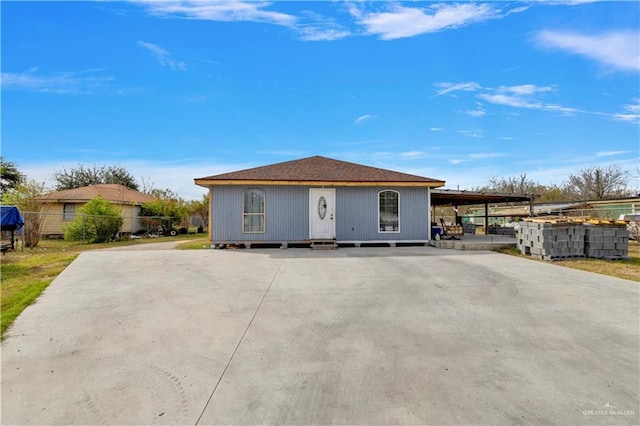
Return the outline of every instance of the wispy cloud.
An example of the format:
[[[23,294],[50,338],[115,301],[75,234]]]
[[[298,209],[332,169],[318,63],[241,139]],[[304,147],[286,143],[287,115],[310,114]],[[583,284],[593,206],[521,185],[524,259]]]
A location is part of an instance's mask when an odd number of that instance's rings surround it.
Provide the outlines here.
[[[472,117],[479,118],[484,116],[488,113],[487,112],[483,106],[479,103],[477,103],[476,108],[472,110],[470,110],[462,111],[466,114]]]
[[[623,112],[619,113],[611,114],[610,117],[615,120],[627,122],[632,123],[640,123],[640,99],[634,99],[634,104],[623,105]]]
[[[185,71],[186,69],[186,65],[184,62],[178,61],[172,58],[170,53],[163,48],[155,44],[142,41],[138,41],[137,44],[141,47],[149,51],[163,67],[167,67],[174,70]]]
[[[367,121],[368,121],[376,117],[377,116],[373,115],[365,114],[367,115],[363,115],[356,118],[353,124],[356,125],[360,125]]]
[[[474,82],[453,83],[447,82],[439,82],[434,84],[441,89],[432,97],[440,96],[449,93],[457,91],[472,91],[472,92],[480,90],[482,87],[478,83]]]
[[[292,26],[298,20],[295,16],[275,11],[265,10],[272,3],[261,1],[250,2],[246,1],[141,1],[136,3],[143,5],[152,15],[167,17],[174,17],[186,19],[218,21],[224,21],[228,22],[241,21],[262,22],[286,26]]]
[[[640,72],[640,39],[636,31],[627,31],[611,32],[600,34],[582,34],[573,32],[545,30],[536,34],[535,39],[538,44],[546,48],[563,50],[567,52],[584,56],[619,70]]]
[[[577,109],[543,101],[542,97],[548,93],[557,93],[557,88],[550,86],[541,86],[533,84],[526,84],[510,86],[501,86],[496,88],[488,87],[484,87],[475,82],[454,83],[444,82],[440,82],[433,84],[439,89],[434,96],[460,91],[477,92],[477,97],[489,103],[507,106],[515,108],[519,108],[543,110],[563,113],[564,114],[573,114],[581,111]],[[485,108],[481,106],[475,110],[463,111],[468,115],[479,117],[486,114]]]
[[[462,163],[472,161],[469,159],[461,159],[455,158],[457,159],[449,159],[448,161],[452,164],[456,165]]]
[[[551,92],[556,92],[555,87],[543,86],[539,86],[531,84],[511,86],[502,86],[495,89],[488,89],[483,93],[477,95],[482,99],[490,103],[519,108],[551,111],[566,114],[573,114],[581,111],[577,109],[556,104],[544,102],[541,95]]]
[[[413,150],[415,151],[400,152],[400,157],[404,159],[418,159],[423,158],[427,155],[426,154],[425,152],[419,151]]]
[[[300,39],[304,41],[330,41],[342,39],[351,35],[350,31],[342,28],[330,28],[314,25],[308,25],[298,28],[300,35]]]
[[[472,138],[483,138],[483,131],[479,130],[461,130],[456,133],[458,133],[464,136]]]
[[[476,153],[468,154],[468,157],[472,159],[483,159],[498,158],[507,156],[507,154],[505,153],[490,152],[488,153]]]
[[[595,154],[595,157],[600,158],[605,157],[616,156],[630,153],[630,151],[600,151]]]
[[[437,132],[442,131],[445,129],[436,127],[432,127],[431,126],[430,131],[435,131]]]
[[[302,17],[299,18],[296,27],[300,40],[307,41],[329,41],[338,40],[352,35],[351,30],[340,24],[333,18],[327,17],[311,11],[305,11]]]
[[[469,3],[451,4],[438,3],[427,7],[408,7],[397,4],[391,4],[386,11],[376,12],[365,12],[355,7],[351,7],[351,13],[360,25],[364,26],[368,34],[377,35],[384,40],[389,40],[436,32],[468,25],[479,22],[500,17],[500,12],[491,4],[486,3],[478,4]]]
[[[58,94],[66,94],[87,95],[106,88],[110,82],[115,81],[112,76],[98,75],[103,70],[90,70],[75,72],[66,72],[50,75],[37,74],[38,69],[34,67],[27,71],[22,73],[1,73],[2,90],[19,90],[32,92]]]

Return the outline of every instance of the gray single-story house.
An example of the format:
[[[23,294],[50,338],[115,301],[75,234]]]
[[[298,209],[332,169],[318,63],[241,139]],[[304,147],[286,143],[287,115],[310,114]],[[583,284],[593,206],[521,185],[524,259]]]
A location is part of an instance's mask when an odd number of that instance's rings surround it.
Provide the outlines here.
[[[431,188],[444,186],[444,181],[322,157],[316,156],[302,159],[195,179],[196,184],[208,188],[210,205],[209,234],[212,246],[231,244],[282,244],[307,244],[338,243],[359,245],[363,243],[427,243],[431,237],[430,198]]]

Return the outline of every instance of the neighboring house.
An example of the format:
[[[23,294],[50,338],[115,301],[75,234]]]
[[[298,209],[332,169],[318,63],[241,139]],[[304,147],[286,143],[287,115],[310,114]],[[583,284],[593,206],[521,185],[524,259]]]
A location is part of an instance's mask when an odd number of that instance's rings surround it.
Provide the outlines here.
[[[139,218],[139,214],[142,204],[155,200],[155,198],[122,185],[114,184],[99,184],[78,188],[54,192],[39,198],[46,203],[44,221],[41,231],[41,235],[56,236],[64,234],[63,225],[74,219],[80,207],[94,198],[99,197],[110,202],[120,208],[120,214],[123,219],[122,233],[131,233],[145,229]]]
[[[398,242],[425,243],[430,239],[430,189],[444,185],[444,181],[346,162],[318,156],[195,179],[195,184],[209,188],[210,211],[209,232],[212,245],[229,244],[275,243],[286,245],[290,243],[312,243],[323,240],[354,244],[384,242],[394,244]]]

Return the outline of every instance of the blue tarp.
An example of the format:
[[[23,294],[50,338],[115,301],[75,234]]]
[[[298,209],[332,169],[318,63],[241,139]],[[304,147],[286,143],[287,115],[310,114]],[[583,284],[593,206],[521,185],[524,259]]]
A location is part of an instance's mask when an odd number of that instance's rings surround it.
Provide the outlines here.
[[[0,206],[1,218],[1,228],[4,232],[4,230],[11,231],[20,229],[24,224],[24,220],[18,208],[14,206]]]

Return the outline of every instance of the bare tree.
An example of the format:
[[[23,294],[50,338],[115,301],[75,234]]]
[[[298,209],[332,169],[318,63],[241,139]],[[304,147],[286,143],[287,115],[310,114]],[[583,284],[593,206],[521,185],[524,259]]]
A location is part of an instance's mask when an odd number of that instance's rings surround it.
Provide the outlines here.
[[[527,178],[527,174],[523,173],[516,177],[511,176],[507,178],[501,177],[494,177],[490,178],[488,188],[490,191],[511,194],[534,194],[540,190],[541,185]]]
[[[566,187],[566,191],[573,193],[576,198],[586,200],[598,200],[625,196],[630,195],[627,189],[629,178],[629,173],[617,165],[610,165],[605,167],[595,166],[578,170],[575,174],[570,175]]]

